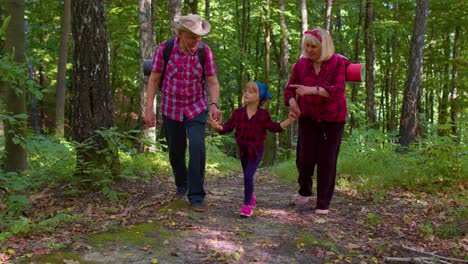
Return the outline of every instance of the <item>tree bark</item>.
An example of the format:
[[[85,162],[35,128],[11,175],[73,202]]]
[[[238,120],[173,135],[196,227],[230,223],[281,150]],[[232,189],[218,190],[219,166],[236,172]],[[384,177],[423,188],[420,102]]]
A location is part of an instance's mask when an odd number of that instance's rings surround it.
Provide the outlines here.
[[[422,66],[424,42],[427,23],[429,10],[429,0],[417,0],[416,11],[413,36],[412,37],[410,54],[408,76],[405,87],[402,110],[400,119],[399,142],[402,147],[406,147],[413,143],[416,137],[420,135],[420,124],[418,120],[418,106],[420,99],[420,88],[422,76]]]
[[[359,62],[359,56],[361,48],[360,47],[361,42],[360,40],[362,24],[362,0],[359,0],[359,7],[358,24],[356,29],[355,46],[353,58],[354,63],[355,62]],[[357,102],[358,86],[356,83],[352,83],[351,86],[351,102],[353,103]],[[354,129],[356,125],[356,118],[353,113],[352,115],[351,113],[349,125],[351,134]]]
[[[458,125],[458,121],[460,114],[459,104],[458,100],[458,84],[457,86],[458,78],[458,68],[460,47],[460,30],[461,32],[460,26],[457,26],[455,30],[453,51],[452,56],[453,67],[452,65],[452,76],[451,89],[452,87],[451,96],[451,115],[452,133],[456,138],[458,143],[460,143],[461,137]]]
[[[172,22],[178,20],[181,15],[181,0],[168,0],[168,8],[170,20]],[[171,27],[172,32],[172,36],[175,37],[176,35],[175,30],[172,28]]]
[[[307,5],[307,1],[305,0],[301,0],[301,15],[302,35],[308,28],[308,18]]]
[[[66,83],[66,66],[68,54],[68,48],[70,28],[71,14],[71,0],[64,0],[63,15],[61,28],[62,28],[60,40],[59,56],[58,71],[57,75],[56,98],[56,111],[55,122],[56,134],[62,137],[64,136],[64,121],[65,105]]]
[[[140,49],[140,65],[143,65],[143,60],[152,58],[153,52],[153,43],[154,39],[153,34],[151,0],[139,0],[139,9]],[[144,130],[145,128],[144,120],[145,116],[146,96],[146,89],[148,81],[148,77],[144,75],[143,71],[143,67],[140,67],[140,109],[138,125],[138,130]],[[146,138],[150,138],[152,143],[156,143],[156,132],[155,128],[151,128],[144,136]],[[144,146],[143,145],[139,146],[139,151],[144,151]],[[152,146],[149,150],[153,151],[155,150]],[[157,106],[156,102],[154,105]]]
[[[5,15],[11,17],[10,23],[7,25],[4,45],[5,53],[10,55],[13,59],[15,63],[21,64],[25,64],[25,41],[24,18],[25,10],[24,1],[8,0],[4,0],[4,5]],[[26,120],[17,118],[14,122],[8,119],[4,119],[5,154],[3,158],[4,168],[4,172],[23,172],[27,167],[26,151],[24,147],[26,135]],[[7,115],[13,116],[22,114],[26,114],[25,91],[25,87],[17,85],[13,83],[3,83],[4,92],[5,110]]]
[[[113,98],[110,83],[108,44],[106,29],[105,5],[103,0],[81,0],[72,2],[72,13],[74,14],[72,28],[72,32],[74,40],[73,97],[72,120],[72,138],[81,144],[77,149],[77,175],[83,175],[87,174],[82,170],[89,164],[100,166],[105,165],[111,168],[115,165],[117,153],[112,153],[112,163],[106,162],[105,155],[97,153],[96,150],[104,150],[109,146],[104,139],[96,133],[96,129],[108,129],[114,125],[114,113]],[[92,146],[97,149],[89,149],[88,146]]]
[[[325,28],[331,35],[331,28],[332,12],[333,0],[326,0],[326,11],[325,23]]]
[[[185,0],[186,7],[187,13],[188,14],[198,14],[198,0]]]
[[[373,28],[374,12],[374,5],[373,0],[367,0],[366,3],[365,31],[366,60],[366,74],[365,78],[366,94],[366,119],[368,123],[370,128],[377,128],[378,126],[376,121],[375,104],[375,67],[374,69],[376,53],[375,46],[375,33]]]
[[[247,41],[248,29],[247,13],[248,7],[248,2],[247,0],[243,0],[242,9],[242,15],[241,22],[242,20],[241,29],[241,38],[240,63],[239,67],[240,71],[238,93],[238,107],[242,105],[242,91],[243,87],[245,84],[245,65]]]

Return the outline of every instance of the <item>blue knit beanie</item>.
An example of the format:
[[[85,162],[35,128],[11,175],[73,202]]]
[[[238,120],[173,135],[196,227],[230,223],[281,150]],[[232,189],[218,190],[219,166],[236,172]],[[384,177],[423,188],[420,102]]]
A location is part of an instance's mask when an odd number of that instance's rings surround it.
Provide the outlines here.
[[[268,86],[261,82],[255,81],[258,87],[259,93],[260,102],[262,102],[264,101],[272,98],[268,88]]]

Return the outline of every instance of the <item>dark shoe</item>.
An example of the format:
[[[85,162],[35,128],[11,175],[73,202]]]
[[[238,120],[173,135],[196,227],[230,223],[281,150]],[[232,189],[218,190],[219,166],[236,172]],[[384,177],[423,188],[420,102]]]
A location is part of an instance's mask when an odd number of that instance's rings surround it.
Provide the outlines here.
[[[177,188],[177,190],[175,194],[175,197],[178,198],[182,198],[186,195],[187,191],[187,189],[183,188]]]
[[[191,205],[192,209],[197,212],[205,212],[206,210],[205,203],[202,201],[195,201],[197,202],[192,202]]]

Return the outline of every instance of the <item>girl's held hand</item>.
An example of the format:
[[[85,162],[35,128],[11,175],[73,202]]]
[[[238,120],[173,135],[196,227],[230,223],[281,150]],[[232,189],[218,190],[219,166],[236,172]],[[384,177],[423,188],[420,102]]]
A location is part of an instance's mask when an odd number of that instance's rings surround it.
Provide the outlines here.
[[[211,117],[210,115],[210,125],[215,129],[219,131],[222,131],[223,129],[224,128],[220,125],[220,121],[213,119],[212,115]]]

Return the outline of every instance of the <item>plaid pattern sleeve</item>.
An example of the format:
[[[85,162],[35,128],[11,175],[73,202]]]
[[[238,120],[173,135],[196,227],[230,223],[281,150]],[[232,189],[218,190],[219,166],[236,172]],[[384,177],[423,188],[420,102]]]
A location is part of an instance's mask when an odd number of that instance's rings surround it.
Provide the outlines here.
[[[247,156],[251,159],[255,160],[257,157],[259,152],[264,150],[264,145],[267,135],[267,130],[273,132],[283,132],[279,122],[274,122],[271,118],[269,113],[266,109],[259,108],[255,114],[249,119],[247,113],[246,107],[242,107],[235,110],[230,118],[223,126],[223,131],[220,131],[220,134],[226,134],[230,132],[235,128],[235,138],[240,150],[241,157]]]
[[[316,74],[312,60],[305,58],[301,58],[295,65],[288,85],[284,92],[285,98],[285,104],[288,105],[289,99],[295,96],[294,88],[288,87],[292,84],[299,84],[312,87],[317,86],[324,88],[330,94],[329,98],[317,95],[310,95],[298,96],[297,100],[301,113],[301,117],[308,117],[317,121],[340,122],[345,122],[347,117],[348,112],[346,103],[345,82],[345,71],[346,61],[335,54],[329,59],[322,62],[320,72]]]

